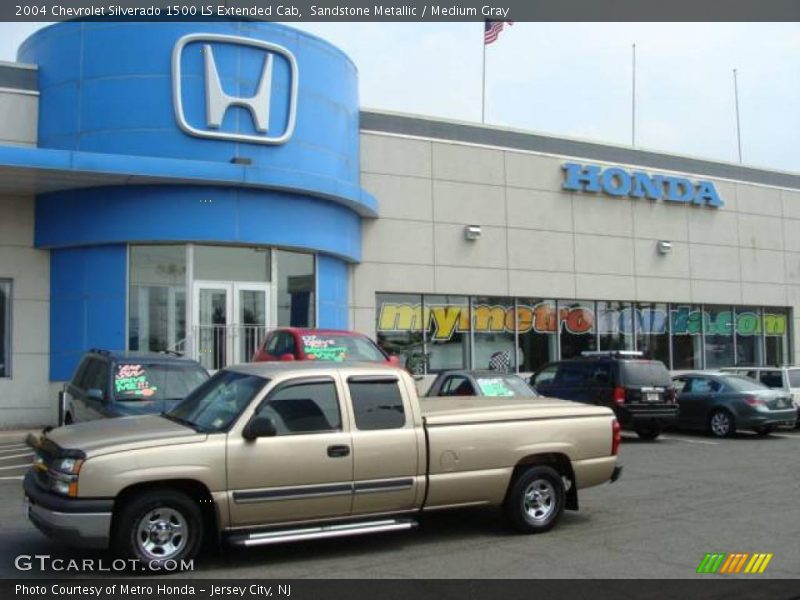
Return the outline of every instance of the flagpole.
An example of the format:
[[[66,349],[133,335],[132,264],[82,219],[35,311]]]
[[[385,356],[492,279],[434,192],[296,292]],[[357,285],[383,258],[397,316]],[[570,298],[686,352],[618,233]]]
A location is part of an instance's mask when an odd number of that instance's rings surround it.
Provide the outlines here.
[[[486,44],[485,37],[482,36],[482,87],[481,110],[481,124],[485,123],[485,82],[486,50]]]
[[[632,110],[631,134],[632,144],[635,148],[635,133],[636,93],[636,45],[635,42],[632,46],[632,102],[631,106]]]
[[[737,135],[737,142],[739,163],[742,163],[742,153],[741,140],[740,119],[739,104],[738,89],[737,69],[733,68],[733,73],[734,86],[735,102],[736,125]]]

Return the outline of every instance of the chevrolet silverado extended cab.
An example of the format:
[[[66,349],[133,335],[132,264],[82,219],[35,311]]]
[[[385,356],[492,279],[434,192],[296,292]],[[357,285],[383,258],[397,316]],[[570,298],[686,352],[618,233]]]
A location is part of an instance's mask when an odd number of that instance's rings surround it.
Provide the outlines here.
[[[519,532],[534,533],[550,530],[565,509],[578,509],[577,490],[617,479],[621,469],[617,464],[620,429],[610,409],[545,398],[418,398],[413,379],[403,370],[386,365],[254,363],[222,369],[168,413],[67,425],[29,438],[37,457],[24,482],[28,517],[44,534],[77,545],[112,548],[123,557],[155,562],[194,557],[205,537],[247,546],[412,528],[414,513],[474,505],[502,505],[511,523]]]

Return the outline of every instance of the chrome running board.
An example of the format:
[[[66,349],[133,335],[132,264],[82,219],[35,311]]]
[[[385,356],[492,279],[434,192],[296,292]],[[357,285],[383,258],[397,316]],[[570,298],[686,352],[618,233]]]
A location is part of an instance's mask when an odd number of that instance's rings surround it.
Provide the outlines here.
[[[416,522],[410,519],[384,519],[380,520],[323,525],[308,527],[256,532],[233,536],[228,540],[234,545],[247,547],[328,538],[334,538],[355,535],[396,531],[408,530],[416,526]]]

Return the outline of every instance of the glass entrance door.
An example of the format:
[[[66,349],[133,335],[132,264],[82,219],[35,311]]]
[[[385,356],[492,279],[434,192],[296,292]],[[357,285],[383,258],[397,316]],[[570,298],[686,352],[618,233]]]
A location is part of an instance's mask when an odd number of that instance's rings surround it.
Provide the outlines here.
[[[195,357],[206,369],[217,370],[231,364],[249,361],[264,338],[268,323],[269,284],[226,282],[209,282],[199,281],[194,283],[194,307],[193,311],[194,349]]]

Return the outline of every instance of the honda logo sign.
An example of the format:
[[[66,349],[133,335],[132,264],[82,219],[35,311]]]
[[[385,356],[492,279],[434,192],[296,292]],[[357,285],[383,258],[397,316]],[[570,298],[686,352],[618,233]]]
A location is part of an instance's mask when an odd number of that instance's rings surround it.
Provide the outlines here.
[[[186,133],[193,136],[234,141],[277,145],[289,141],[295,126],[298,85],[298,67],[294,55],[284,47],[264,41],[244,37],[215,34],[190,34],[180,38],[175,44],[172,55],[173,101],[175,114],[179,127]],[[248,47],[262,50],[264,55],[260,73],[254,74],[259,78],[254,95],[249,96],[235,96],[223,90],[222,79],[215,60],[214,47],[224,44]],[[205,123],[189,123],[184,109],[181,70],[182,55],[190,43],[202,43],[204,67],[205,103]],[[280,133],[270,132],[270,112],[273,102],[273,72],[276,56],[285,60],[289,68],[289,88],[286,123]],[[256,133],[243,133],[222,130],[222,124],[228,109],[235,106],[247,109]]]

